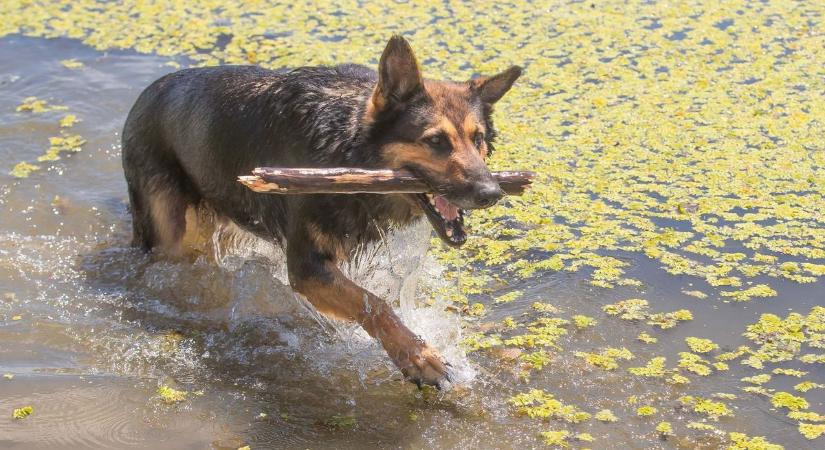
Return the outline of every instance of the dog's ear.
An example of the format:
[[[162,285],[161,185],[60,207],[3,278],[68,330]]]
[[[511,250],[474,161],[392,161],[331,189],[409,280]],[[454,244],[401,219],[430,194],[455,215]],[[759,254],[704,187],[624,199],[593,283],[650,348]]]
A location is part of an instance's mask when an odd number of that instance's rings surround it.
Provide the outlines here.
[[[522,68],[518,66],[512,66],[499,74],[487,77],[480,77],[470,81],[471,89],[477,93],[485,104],[493,104],[503,97],[505,93],[509,91],[513,84],[522,74]]]
[[[402,104],[423,88],[422,79],[417,60],[409,43],[401,35],[394,35],[387,44],[380,59],[378,71],[379,80],[372,98],[373,106],[376,111],[385,110]]]

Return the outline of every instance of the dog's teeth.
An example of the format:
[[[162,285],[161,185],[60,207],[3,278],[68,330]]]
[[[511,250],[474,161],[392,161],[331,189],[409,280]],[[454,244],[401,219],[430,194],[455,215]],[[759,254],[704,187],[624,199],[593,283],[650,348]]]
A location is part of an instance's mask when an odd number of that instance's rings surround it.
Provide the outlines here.
[[[447,229],[446,232],[445,232],[448,237],[452,237],[453,233],[453,230],[451,229]]]

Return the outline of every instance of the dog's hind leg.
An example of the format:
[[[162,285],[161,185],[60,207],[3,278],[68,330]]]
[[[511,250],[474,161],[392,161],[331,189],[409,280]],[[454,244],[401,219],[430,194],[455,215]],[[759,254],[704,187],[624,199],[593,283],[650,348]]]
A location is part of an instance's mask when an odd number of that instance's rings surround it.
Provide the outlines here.
[[[129,189],[130,206],[133,219],[133,236],[132,245],[148,250],[159,250],[169,256],[177,257],[182,254],[182,241],[186,228],[186,209],[199,203],[197,197],[187,185],[186,176],[175,163],[166,162],[162,165],[142,163],[137,169],[127,170],[127,181]]]
[[[159,248],[162,252],[170,256],[177,257],[182,254],[182,241],[186,228],[186,210],[189,205],[185,194],[172,185],[158,185],[148,194],[149,212],[151,218],[155,239],[155,248]]]
[[[150,250],[154,245],[154,234],[152,222],[147,203],[147,199],[143,197],[136,187],[130,184],[128,188],[129,196],[129,208],[132,218],[132,239],[131,246],[138,247],[146,251]]]

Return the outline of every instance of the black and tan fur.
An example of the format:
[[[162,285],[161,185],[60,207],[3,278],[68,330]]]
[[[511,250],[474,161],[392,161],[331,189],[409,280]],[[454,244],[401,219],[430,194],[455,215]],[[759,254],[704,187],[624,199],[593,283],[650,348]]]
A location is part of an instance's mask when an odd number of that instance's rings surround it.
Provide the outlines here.
[[[498,75],[462,82],[424,80],[409,44],[398,35],[390,40],[382,55],[377,73],[363,66],[306,67],[274,71],[251,66],[226,66],[183,70],[160,78],[143,92],[130,112],[123,131],[123,160],[133,219],[134,246],[177,253],[186,227],[186,208],[204,205],[256,235],[277,241],[285,247],[290,284],[320,311],[333,317],[356,322],[380,342],[407,378],[417,383],[439,385],[448,379],[448,367],[437,352],[403,325],[387,303],[346,278],[337,267],[360,245],[379,239],[388,229],[404,226],[426,213],[439,235],[451,246],[465,242],[460,222],[445,225],[423,195],[263,195],[250,192],[235,179],[259,166],[312,167],[408,168],[426,180],[436,193],[460,209],[488,207],[502,196],[483,160],[493,151],[492,105],[504,95],[522,71],[516,66]]]

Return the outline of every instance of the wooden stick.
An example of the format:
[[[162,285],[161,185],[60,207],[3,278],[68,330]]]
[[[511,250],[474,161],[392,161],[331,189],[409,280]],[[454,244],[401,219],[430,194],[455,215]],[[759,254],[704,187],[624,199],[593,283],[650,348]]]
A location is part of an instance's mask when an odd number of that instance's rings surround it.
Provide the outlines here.
[[[264,167],[254,169],[251,176],[240,176],[237,180],[255,192],[275,194],[315,194],[328,193],[347,194],[368,193],[385,194],[430,192],[431,188],[423,181],[407,170],[372,170],[353,168],[281,168]],[[528,171],[506,171],[491,173],[506,195],[521,195],[530,184],[535,173]]]

